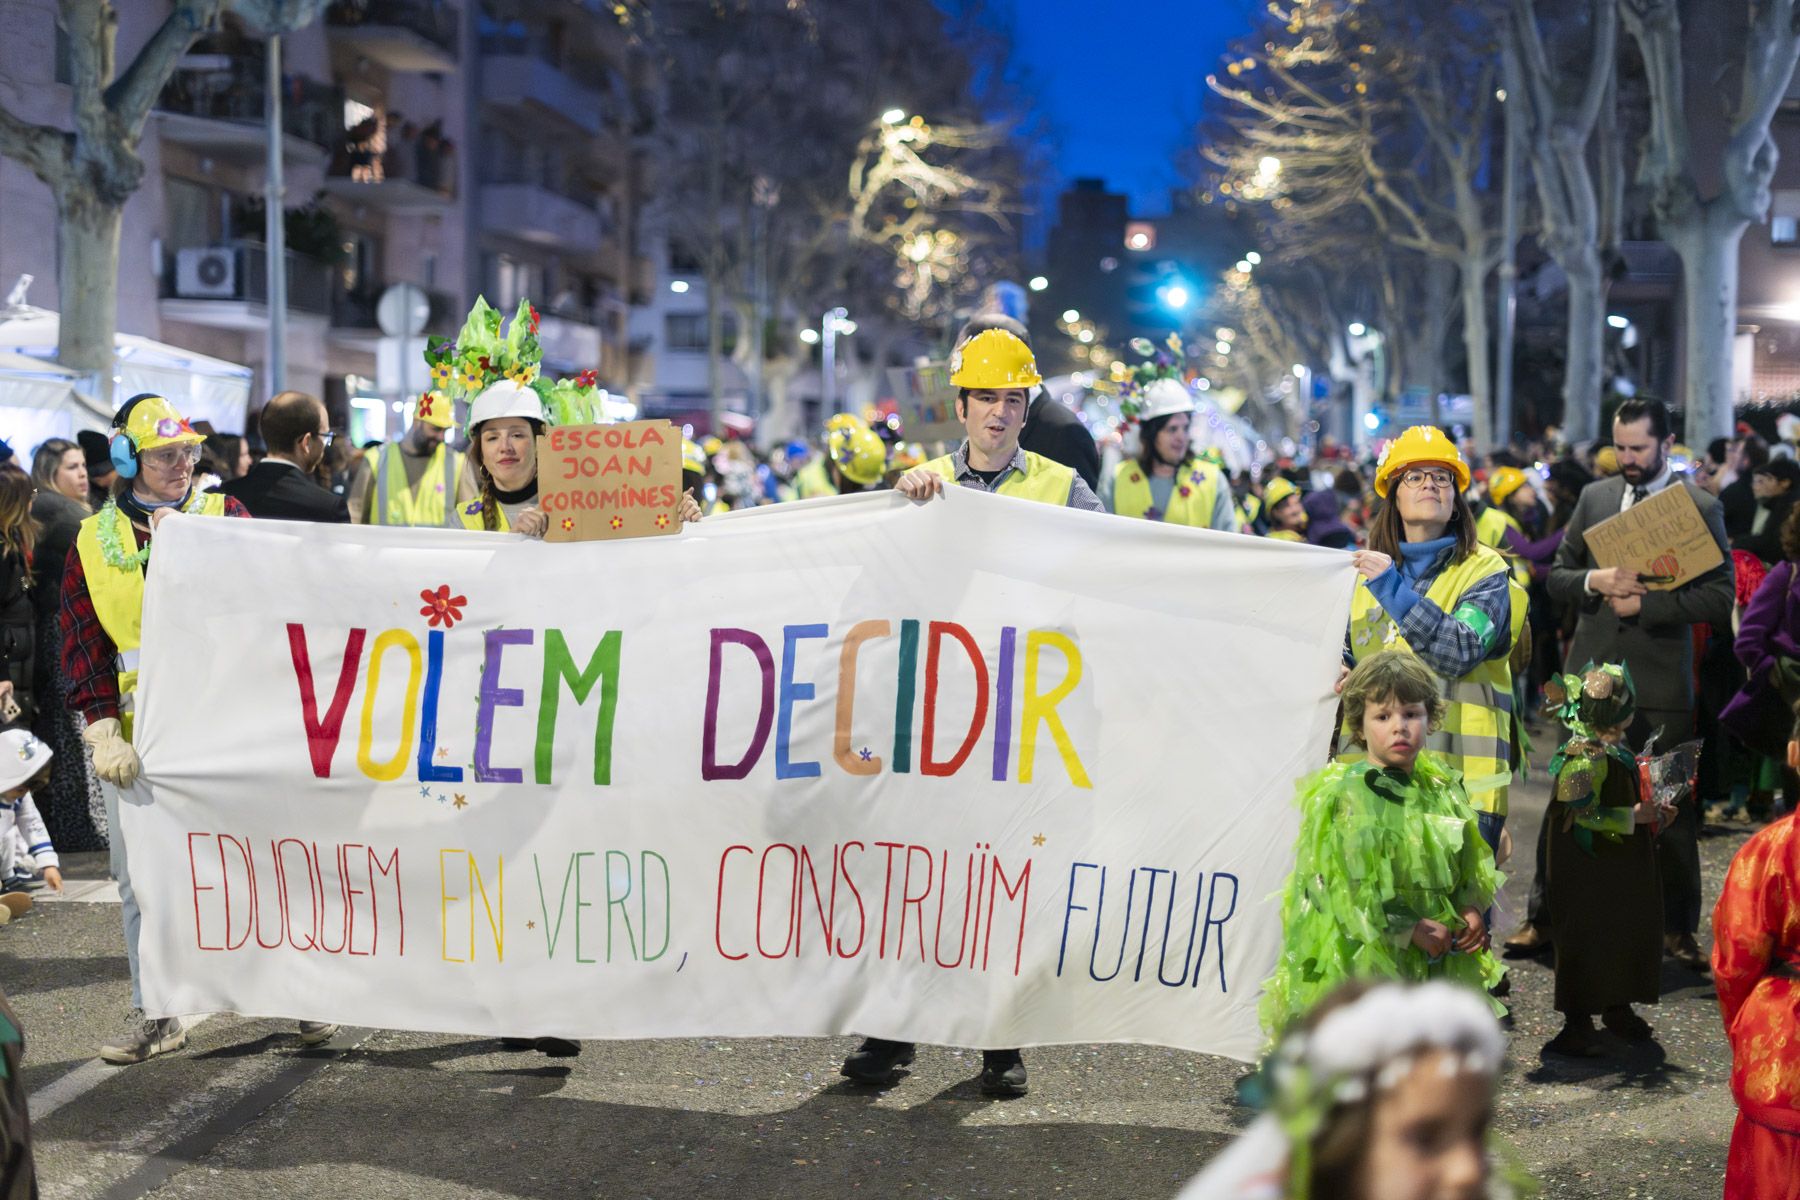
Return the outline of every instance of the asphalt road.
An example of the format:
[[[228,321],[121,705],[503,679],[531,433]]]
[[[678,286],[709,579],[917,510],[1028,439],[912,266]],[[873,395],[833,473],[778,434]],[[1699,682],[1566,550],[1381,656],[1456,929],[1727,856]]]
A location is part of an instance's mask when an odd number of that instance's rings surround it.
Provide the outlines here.
[[[1110,1044],[1029,1051],[1032,1094],[1010,1102],[985,1101],[973,1086],[980,1054],[927,1047],[899,1085],[880,1094],[847,1086],[836,1071],[851,1039],[590,1042],[573,1061],[506,1052],[492,1040],[348,1029],[326,1050],[303,1050],[289,1025],[217,1015],[197,1027],[187,1050],[134,1067],[110,1068],[92,1059],[99,1044],[124,1026],[129,986],[115,903],[58,902],[0,930],[0,977],[24,1024],[40,1180],[46,1200],[388,1196],[425,1200],[590,1197],[710,1198],[883,1196],[1170,1197],[1249,1117],[1229,1101],[1239,1064],[1164,1048]],[[1697,1200],[1718,1197],[1733,1108],[1727,1085],[1729,1056],[1710,983],[1666,962],[1664,1003],[1648,1012],[1659,1044],[1579,1064],[1540,1061],[1539,1048],[1558,1028],[1547,965],[1527,962],[1515,972],[1515,1029],[1499,1106],[1499,1127],[1549,1196]],[[1520,909],[1543,795],[1542,774],[1515,793],[1513,826],[1521,848],[1502,907]],[[1727,861],[1750,830],[1732,826],[1703,841],[1709,908]],[[97,876],[102,867],[90,858],[75,873]]]

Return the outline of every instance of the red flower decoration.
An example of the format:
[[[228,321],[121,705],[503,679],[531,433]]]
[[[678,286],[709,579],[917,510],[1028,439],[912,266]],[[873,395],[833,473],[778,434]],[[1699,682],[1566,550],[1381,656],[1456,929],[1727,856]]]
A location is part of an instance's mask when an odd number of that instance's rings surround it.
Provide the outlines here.
[[[580,372],[575,379],[576,386],[583,389],[596,387],[598,383],[597,371],[591,369]]]
[[[1187,485],[1182,485],[1179,489],[1179,493],[1181,497],[1185,498],[1191,495],[1192,489]]]
[[[529,320],[528,325],[529,331],[533,334],[538,334],[540,326],[540,318],[535,306],[528,305]]]
[[[478,360],[478,365],[482,371],[488,371],[492,369],[489,356],[483,355]]]
[[[447,629],[463,618],[462,608],[468,603],[464,595],[451,596],[449,585],[440,585],[436,590],[426,589],[421,591],[420,598],[426,603],[420,610],[421,615],[427,617],[430,626],[435,627],[441,624]]]
[[[564,518],[561,523],[561,528],[565,531],[572,531],[575,524],[572,518]]]
[[[432,393],[428,391],[421,394],[417,405],[416,416],[423,418],[431,416],[434,404],[434,398]]]
[[[655,524],[658,529],[662,529],[667,527],[669,523],[669,517],[667,513],[659,513],[655,519]]]
[[[1130,476],[1130,482],[1134,484],[1141,482],[1141,477],[1135,470]]]
[[[615,515],[608,523],[610,528],[616,531],[622,528],[623,521],[621,517]]]

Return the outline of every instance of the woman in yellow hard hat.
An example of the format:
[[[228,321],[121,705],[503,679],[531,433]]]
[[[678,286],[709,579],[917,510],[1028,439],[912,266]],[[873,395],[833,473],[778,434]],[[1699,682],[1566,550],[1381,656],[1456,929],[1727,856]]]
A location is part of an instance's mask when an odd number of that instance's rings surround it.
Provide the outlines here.
[[[1299,487],[1285,476],[1275,476],[1263,487],[1262,510],[1267,538],[1302,543],[1306,541],[1304,533],[1307,517]]]
[[[1238,528],[1229,484],[1217,466],[1202,460],[1193,450],[1188,427],[1197,406],[1182,381],[1168,377],[1148,384],[1134,414],[1138,422],[1140,447],[1136,458],[1120,462],[1104,485],[1101,499],[1114,514],[1229,532]]]
[[[887,448],[878,435],[858,417],[845,413],[834,416],[826,426],[826,452],[822,457],[808,462],[795,477],[796,490],[800,499],[861,492],[877,486],[882,482],[887,466]]]
[[[1477,540],[1474,516],[1464,496],[1470,481],[1470,470],[1453,441],[1435,427],[1408,428],[1389,446],[1376,467],[1375,491],[1384,501],[1370,526],[1367,549],[1356,551],[1353,559],[1360,576],[1353,596],[1347,651],[1354,663],[1390,647],[1412,651],[1443,680],[1450,710],[1429,743],[1460,773],[1489,844],[1497,847],[1505,816],[1507,787],[1512,773],[1513,688],[1508,656],[1518,632],[1506,559]]]

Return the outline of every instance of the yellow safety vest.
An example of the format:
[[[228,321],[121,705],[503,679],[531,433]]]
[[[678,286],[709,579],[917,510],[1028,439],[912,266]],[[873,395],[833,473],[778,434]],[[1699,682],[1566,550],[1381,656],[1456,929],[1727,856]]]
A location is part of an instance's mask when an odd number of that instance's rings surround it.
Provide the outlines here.
[[[1211,528],[1219,483],[1218,471],[1207,463],[1190,460],[1176,470],[1167,510],[1154,519],[1168,523],[1200,528]],[[1116,515],[1138,518],[1148,516],[1152,509],[1153,499],[1150,480],[1137,461],[1123,461],[1115,469],[1113,488],[1113,510]]]
[[[458,514],[462,527],[467,530],[482,532],[510,532],[510,525],[504,507],[497,506],[495,515],[497,522],[496,529],[489,531],[483,521],[484,501],[477,499],[459,507]]]
[[[464,456],[441,443],[436,448],[416,487],[409,486],[404,465],[399,460],[400,446],[392,443],[380,447],[377,461],[375,494],[368,523],[403,526],[453,526],[450,516],[464,462]]]
[[[800,499],[806,499],[839,495],[838,490],[833,483],[823,458],[817,458],[804,465],[794,478],[795,489]]]
[[[130,519],[115,506],[87,517],[80,524],[75,544],[96,615],[115,647],[121,724],[126,740],[132,738],[134,695],[137,680],[145,583],[144,568],[134,563],[122,569],[107,563],[99,534],[101,519],[113,519],[120,547],[136,547]],[[223,516],[227,507],[224,494],[196,491],[181,511],[210,516]]]
[[[1512,678],[1507,658],[1484,661],[1460,679],[1446,681],[1445,692],[1448,708],[1441,729],[1430,736],[1427,747],[1440,753],[1461,775],[1474,809],[1504,815],[1507,807],[1507,787],[1511,780]],[[1360,576],[1353,597],[1350,625],[1350,650],[1356,662],[1385,649],[1412,650]],[[1453,614],[1461,595],[1476,582],[1508,570],[1504,559],[1489,547],[1479,546],[1467,558],[1446,568],[1436,577],[1425,596],[1447,614]],[[1523,614],[1512,613],[1508,625],[1515,633],[1522,625]]]
[[[1524,529],[1514,516],[1502,508],[1490,505],[1478,517],[1476,527],[1477,540],[1483,545],[1493,548],[1504,556],[1510,565],[1512,578],[1520,584],[1529,587],[1531,580],[1531,567],[1529,562],[1515,555],[1505,545],[1505,534],[1510,529],[1518,532],[1524,538]]]
[[[999,494],[1044,503],[1067,505],[1076,476],[1075,470],[1028,450],[1024,455],[1026,465],[1023,471],[1009,470],[1000,476],[993,490]],[[957,483],[952,455],[927,461],[922,467],[939,475],[952,484]]]

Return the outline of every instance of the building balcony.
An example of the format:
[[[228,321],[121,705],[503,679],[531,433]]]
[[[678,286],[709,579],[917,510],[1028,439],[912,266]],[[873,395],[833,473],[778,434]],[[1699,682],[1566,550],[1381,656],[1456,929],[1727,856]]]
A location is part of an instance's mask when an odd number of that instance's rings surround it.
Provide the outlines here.
[[[482,183],[480,212],[482,229],[539,244],[560,247],[580,253],[592,253],[599,249],[603,234],[602,218],[592,204],[528,179],[501,177]]]
[[[441,0],[342,0],[327,7],[325,22],[327,32],[333,41],[353,49],[357,54],[396,72],[445,73],[456,71],[459,61],[459,11]]]
[[[405,139],[371,121],[351,132],[333,157],[322,190],[349,203],[400,214],[439,212],[454,204],[457,165],[453,153],[436,134],[421,134]]]
[[[177,248],[166,263],[159,289],[159,313],[163,318],[209,327],[243,330],[267,329],[268,288],[267,254],[263,244],[239,241],[213,246]],[[331,268],[316,260],[291,252],[285,254],[289,314],[323,321],[331,306]]]
[[[182,58],[155,105],[161,139],[223,161],[246,164],[266,158],[266,64],[259,54],[193,53]],[[313,164],[324,162],[330,147],[342,136],[343,90],[296,75],[286,78],[282,114],[285,158],[292,163]]]
[[[549,118],[578,133],[595,136],[603,131],[602,111],[604,103],[601,93],[585,86],[560,66],[537,54],[527,52],[510,40],[484,41],[481,69],[482,99],[497,107],[513,110],[533,119]]]

